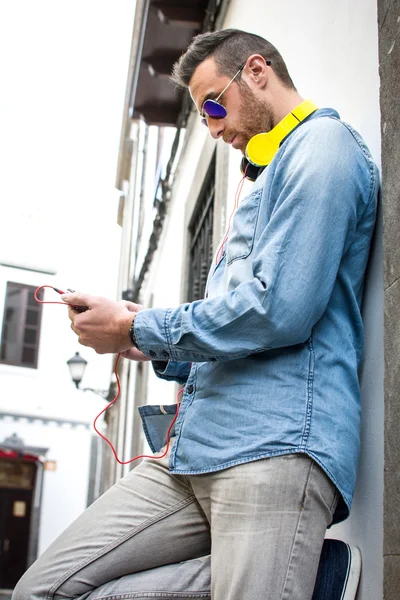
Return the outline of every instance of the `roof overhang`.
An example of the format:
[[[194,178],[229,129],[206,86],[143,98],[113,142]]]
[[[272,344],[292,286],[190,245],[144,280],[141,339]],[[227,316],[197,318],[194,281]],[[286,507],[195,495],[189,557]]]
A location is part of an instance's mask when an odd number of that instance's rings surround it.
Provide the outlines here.
[[[132,141],[130,137],[131,123],[133,119],[144,119],[148,125],[167,126],[184,126],[181,120],[183,102],[187,103],[187,93],[175,86],[169,79],[174,62],[186,51],[192,38],[200,32],[212,29],[222,21],[230,0],[137,0],[133,30],[129,69],[120,142],[116,186],[119,190],[123,190],[123,181],[129,179],[129,174],[132,150]]]
[[[182,101],[182,90],[173,85],[169,78],[173,65],[187,48],[194,36],[201,31],[205,17],[209,0],[148,0],[141,15],[137,15],[141,21],[139,46],[137,51],[129,98],[129,115],[130,119],[143,118],[149,125],[168,126],[176,126]]]
[[[132,141],[129,137],[132,119],[143,118],[148,125],[168,126],[176,126],[181,109],[183,92],[173,85],[169,78],[174,63],[187,48],[192,38],[201,31],[209,0],[137,0],[134,20],[129,69],[120,142],[116,183],[117,189],[122,190],[124,180],[129,179],[129,174],[132,150]]]

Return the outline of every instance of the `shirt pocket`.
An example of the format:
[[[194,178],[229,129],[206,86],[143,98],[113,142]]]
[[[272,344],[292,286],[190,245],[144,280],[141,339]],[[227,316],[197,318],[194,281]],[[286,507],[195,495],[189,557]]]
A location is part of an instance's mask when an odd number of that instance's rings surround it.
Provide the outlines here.
[[[258,219],[262,189],[260,189],[247,196],[241,203],[234,216],[226,247],[226,252],[227,266],[236,260],[243,259],[249,256],[253,249],[256,227]]]

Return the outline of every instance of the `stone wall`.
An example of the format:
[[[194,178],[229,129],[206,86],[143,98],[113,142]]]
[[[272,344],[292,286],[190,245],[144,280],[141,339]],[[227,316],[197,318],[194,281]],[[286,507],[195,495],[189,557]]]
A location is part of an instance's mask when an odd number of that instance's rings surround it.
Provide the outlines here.
[[[384,237],[384,274],[385,334],[384,352],[385,356],[385,462],[384,487],[384,600],[398,600],[400,592],[400,351],[400,161],[400,22],[400,2],[396,0],[378,0],[379,47],[381,86],[380,96],[381,110],[383,203]]]

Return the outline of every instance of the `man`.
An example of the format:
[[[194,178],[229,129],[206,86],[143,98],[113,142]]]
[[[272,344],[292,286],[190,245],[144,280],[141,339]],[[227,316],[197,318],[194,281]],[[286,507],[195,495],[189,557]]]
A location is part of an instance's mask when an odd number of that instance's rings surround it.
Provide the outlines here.
[[[359,449],[360,402],[357,369],[362,351],[363,331],[360,313],[364,275],[374,226],[379,179],[375,165],[360,136],[331,109],[320,110],[299,96],[280,53],[263,38],[234,29],[197,36],[174,69],[174,80],[188,87],[201,117],[214,138],[222,138],[251,160],[242,166],[246,175],[249,169],[256,180],[248,196],[240,204],[209,272],[206,299],[170,309],[150,309],[82,294],[67,295],[72,326],[82,344],[93,347],[99,353],[118,352],[133,360],[152,360],[158,376],[186,384],[168,458],[145,461],[101,497],[49,548],[18,584],[12,599],[117,597],[108,582],[147,570],[204,556],[210,552],[211,596],[214,600],[312,599],[326,527],[347,517],[354,488]],[[157,418],[170,421],[168,411],[147,407],[143,414],[147,433]],[[165,441],[164,433],[149,442],[158,451]],[[77,305],[89,307],[85,313],[73,309]],[[204,591],[187,597],[207,597]],[[134,591],[125,597],[140,597]]]

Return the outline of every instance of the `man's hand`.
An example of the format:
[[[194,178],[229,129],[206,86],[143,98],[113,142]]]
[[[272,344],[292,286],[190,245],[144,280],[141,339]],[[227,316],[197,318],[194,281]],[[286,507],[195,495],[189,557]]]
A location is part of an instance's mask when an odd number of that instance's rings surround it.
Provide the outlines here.
[[[62,294],[61,299],[70,305],[68,310],[72,329],[78,336],[78,340],[82,345],[92,347],[98,354],[113,353],[122,353],[132,349],[141,354],[139,350],[133,348],[129,333],[132,322],[133,315],[143,309],[141,305],[124,301],[117,302],[101,297],[80,293]],[[84,312],[78,312],[72,306],[84,306],[89,308]],[[146,358],[136,358],[133,360],[149,360]]]

